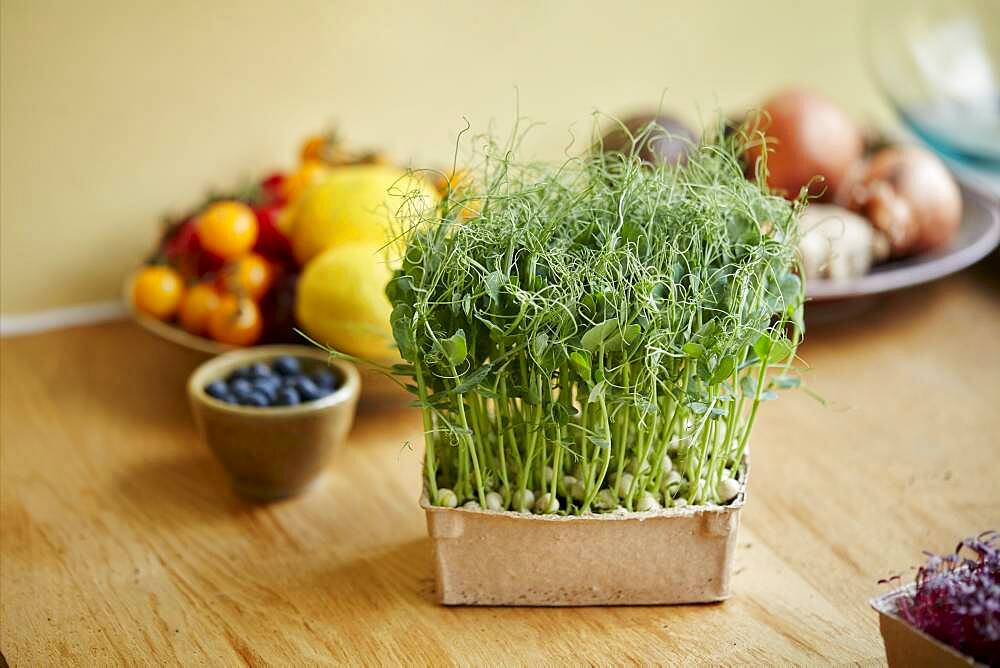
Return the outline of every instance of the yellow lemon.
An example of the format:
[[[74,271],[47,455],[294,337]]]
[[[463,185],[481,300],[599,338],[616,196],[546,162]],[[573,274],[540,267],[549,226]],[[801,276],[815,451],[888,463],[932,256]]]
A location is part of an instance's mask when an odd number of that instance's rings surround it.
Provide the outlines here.
[[[399,360],[392,336],[390,324],[391,306],[384,292],[392,273],[378,244],[369,242],[354,242],[336,246],[323,252],[308,263],[299,279],[296,296],[296,320],[307,334],[318,342],[340,351],[368,360],[382,362]]]
[[[332,170],[327,178],[305,192],[296,205],[291,222],[290,236],[295,257],[301,265],[329,248],[346,242],[365,241],[383,245],[403,232],[414,223],[418,215],[437,204],[438,196],[434,189],[423,179],[392,166],[368,164],[339,167]]]

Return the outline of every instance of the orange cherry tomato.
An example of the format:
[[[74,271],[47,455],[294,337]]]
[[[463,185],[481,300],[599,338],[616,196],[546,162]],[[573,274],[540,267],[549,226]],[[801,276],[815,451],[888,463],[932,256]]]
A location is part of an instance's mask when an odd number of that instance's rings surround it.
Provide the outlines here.
[[[200,283],[188,291],[180,307],[179,318],[182,327],[191,334],[201,335],[207,332],[210,317],[220,305],[221,297],[215,286],[210,283]]]
[[[198,235],[203,248],[227,260],[235,259],[250,251],[256,241],[258,233],[257,219],[250,207],[242,203],[234,201],[222,201],[210,205],[198,218]]]
[[[306,138],[301,147],[300,152],[300,159],[302,163],[314,160],[322,160],[323,153],[329,139],[328,135],[315,135]]]
[[[267,292],[273,283],[274,277],[274,269],[270,262],[261,255],[254,253],[250,253],[225,269],[223,273],[223,280],[226,291],[241,296],[248,297],[258,302]]]
[[[440,195],[443,196],[450,190],[456,192],[463,189],[468,186],[468,182],[470,179],[468,172],[463,169],[458,169],[449,175],[443,174],[436,174],[433,179],[433,185]]]
[[[334,132],[307,137],[300,149],[300,162],[304,164],[311,161],[318,161],[334,166],[345,164],[349,161],[349,157]]]
[[[158,319],[167,320],[174,316],[180,306],[185,292],[184,283],[179,273],[170,267],[162,266],[152,266],[144,269],[136,277],[133,289],[133,298],[135,306],[141,311]]]
[[[283,194],[289,202],[293,202],[297,199],[311,187],[322,181],[330,172],[330,168],[323,161],[311,159],[304,162],[298,169],[287,176],[283,184]]]
[[[210,316],[208,328],[211,337],[219,342],[239,346],[246,346],[254,344],[260,337],[262,332],[262,320],[260,312],[255,302],[248,298],[231,295],[226,295],[221,298],[220,304]]]

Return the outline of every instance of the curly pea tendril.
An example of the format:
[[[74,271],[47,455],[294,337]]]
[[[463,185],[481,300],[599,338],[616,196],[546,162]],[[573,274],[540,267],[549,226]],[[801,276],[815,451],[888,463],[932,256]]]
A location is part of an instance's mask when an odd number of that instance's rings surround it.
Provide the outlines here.
[[[742,157],[749,142],[761,140],[749,130],[718,126],[680,166],[643,164],[633,151],[618,154],[595,150],[557,165],[517,162],[518,133],[504,146],[483,137],[476,168],[447,192],[437,208],[423,208],[402,192],[405,248],[386,291],[392,306],[391,329],[404,363],[387,368],[413,395],[422,413],[426,444],[425,483],[432,504],[569,514],[728,503],[738,494],[749,437],[761,403],[801,381],[791,363],[803,332],[803,286],[797,271],[797,220],[806,194],[793,202],[767,192],[760,178],[747,180]],[[660,129],[650,125],[632,138],[635,147]]]

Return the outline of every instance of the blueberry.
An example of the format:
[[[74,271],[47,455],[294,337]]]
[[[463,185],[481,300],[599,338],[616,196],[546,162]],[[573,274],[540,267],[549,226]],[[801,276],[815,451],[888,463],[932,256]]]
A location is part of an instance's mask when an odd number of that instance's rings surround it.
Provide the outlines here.
[[[256,362],[248,367],[248,378],[253,379],[270,377],[273,375],[270,367],[266,364],[262,362]]]
[[[238,398],[242,398],[252,393],[254,388],[250,381],[241,377],[231,381],[229,384],[229,391]]]
[[[254,392],[258,392],[263,394],[267,397],[269,402],[273,402],[276,396],[278,389],[278,383],[270,379],[258,378],[252,382]]]
[[[231,393],[225,381],[221,380],[217,380],[209,383],[203,390],[211,397],[222,400],[221,399],[226,395]]]
[[[302,377],[297,383],[295,388],[298,392],[303,401],[311,401],[319,398],[324,395],[325,392],[321,389],[310,379],[306,377]]]
[[[274,404],[281,406],[291,406],[299,404],[301,400],[298,393],[294,388],[286,387],[279,390]]]
[[[236,404],[240,402],[237,397],[227,391],[224,395],[218,398],[226,403],[231,404]]]
[[[331,391],[335,390],[337,386],[337,380],[333,373],[327,370],[323,369],[316,372],[312,375],[313,382],[320,388],[324,390]]]
[[[227,378],[227,380],[230,384],[234,381],[240,379],[248,379],[248,372],[247,368],[241,367],[231,372]]]
[[[241,398],[240,402],[244,405],[258,407],[265,407],[269,405],[268,397],[262,393],[254,391],[249,394],[246,398]]]
[[[274,359],[273,366],[274,371],[283,376],[293,376],[300,373],[301,369],[301,365],[298,359],[291,356],[285,355]]]

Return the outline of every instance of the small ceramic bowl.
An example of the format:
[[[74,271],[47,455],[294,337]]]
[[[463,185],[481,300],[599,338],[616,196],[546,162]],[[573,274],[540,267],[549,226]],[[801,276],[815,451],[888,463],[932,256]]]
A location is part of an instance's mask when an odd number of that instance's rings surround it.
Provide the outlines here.
[[[205,362],[194,371],[188,382],[188,392],[194,417],[203,439],[219,459],[229,474],[236,490],[242,496],[256,500],[274,500],[295,495],[307,488],[323,470],[332,455],[343,443],[352,425],[361,384],[358,372],[354,366],[343,361],[329,360],[327,354],[318,349],[291,345],[273,345],[234,350]],[[229,404],[208,395],[204,389],[210,382],[227,377],[232,371],[256,362],[268,363],[285,354],[301,360],[305,373],[327,367],[338,379],[338,389],[325,397],[298,405],[277,407],[252,407]]]

